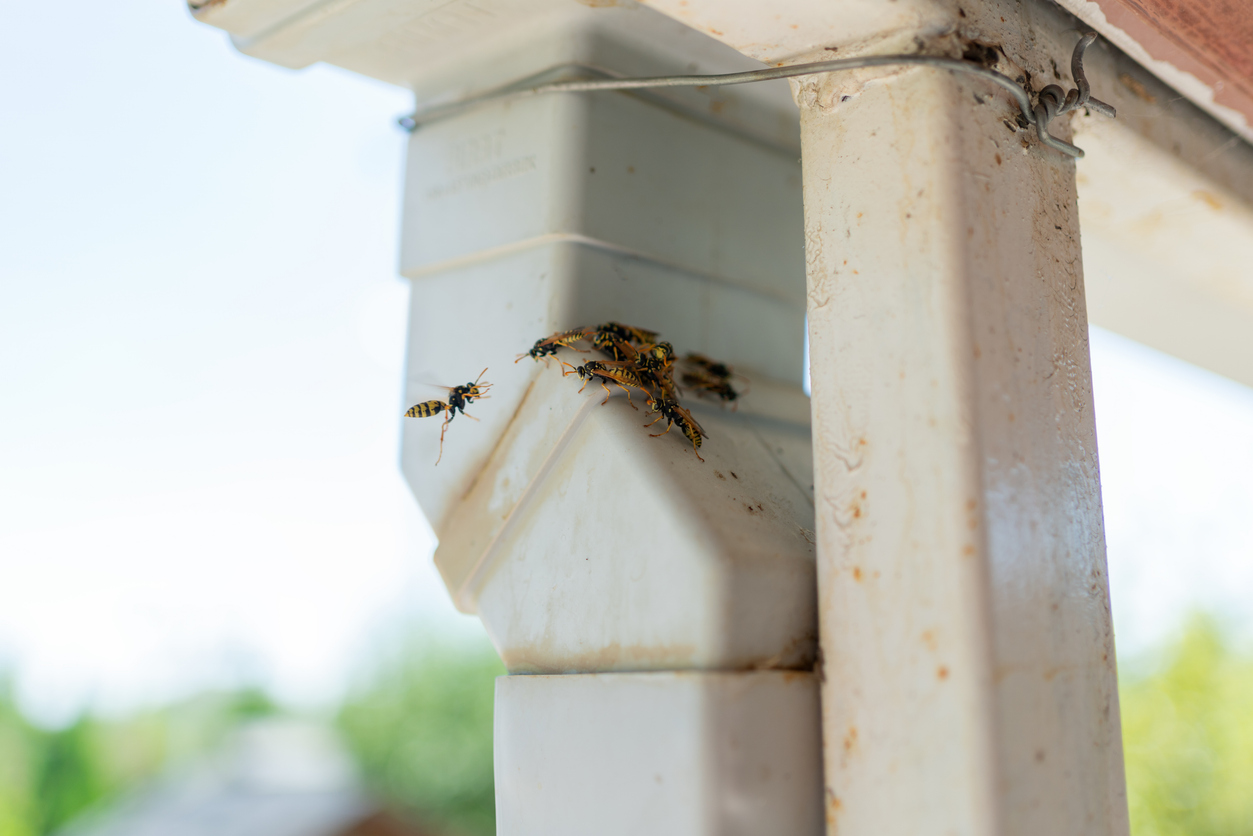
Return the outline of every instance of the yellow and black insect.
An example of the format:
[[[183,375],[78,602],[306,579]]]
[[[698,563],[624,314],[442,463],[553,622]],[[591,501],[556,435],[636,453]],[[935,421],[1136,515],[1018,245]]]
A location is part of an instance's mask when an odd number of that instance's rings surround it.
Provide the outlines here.
[[[417,404],[405,412],[405,417],[431,417],[447,412],[446,417],[441,428],[439,457],[436,462],[436,466],[442,458],[442,447],[447,426],[459,411],[469,419],[479,420],[465,412],[466,405],[476,400],[487,399],[488,395],[482,394],[493,384],[480,381],[487,369],[485,368],[475,381],[457,387],[445,387],[449,393],[447,402],[439,400],[431,400]]]
[[[663,395],[659,397],[649,399],[650,412],[658,413],[652,422],[643,426],[650,427],[663,419],[667,421],[667,429],[659,434],[650,434],[650,437],[659,437],[669,432],[675,424],[679,425],[683,434],[692,444],[695,455],[700,461],[704,462],[698,451],[703,439],[708,436],[687,410],[679,405],[677,401]]]
[[[618,361],[627,359],[626,349],[633,344],[643,345],[654,342],[658,336],[657,332],[613,322],[607,322],[590,329],[588,337],[593,346],[613,360]]]
[[[609,362],[592,360],[579,367],[564,363],[569,369],[563,372],[563,376],[575,372],[584,382],[581,392],[591,380],[596,379],[606,391],[606,397],[602,404],[603,406],[612,394],[605,382],[614,383],[626,393],[629,405],[637,409],[631,400],[628,386],[647,392],[647,387],[636,371],[626,362]]]
[[[738,399],[741,393],[731,386],[730,380],[736,374],[729,366],[700,354],[690,353],[683,358],[684,370],[680,377],[683,384],[696,390],[698,394],[707,394],[716,397],[725,403],[733,403]]]
[[[536,360],[555,355],[559,347],[571,348],[573,343],[589,338],[592,329],[578,328],[563,332],[559,332],[548,337],[538,340],[529,351],[518,356],[515,363],[528,356]]]
[[[674,352],[671,345],[665,342],[656,344],[645,344],[638,347],[623,343],[619,346],[626,361],[650,390],[655,389],[661,394],[672,399],[677,399],[679,392],[672,379],[674,364]]]

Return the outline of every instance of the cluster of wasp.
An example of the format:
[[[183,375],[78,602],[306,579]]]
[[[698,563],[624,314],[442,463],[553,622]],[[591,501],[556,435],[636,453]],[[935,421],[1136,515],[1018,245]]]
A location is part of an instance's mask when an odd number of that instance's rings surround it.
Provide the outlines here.
[[[725,403],[733,403],[740,395],[731,385],[732,370],[726,365],[699,354],[689,354],[679,360],[671,343],[659,340],[656,332],[608,321],[594,327],[573,329],[538,340],[530,350],[518,358],[545,359],[563,348],[579,351],[574,345],[584,341],[609,359],[588,361],[578,366],[559,360],[565,368],[564,375],[577,374],[585,386],[594,379],[606,390],[606,401],[610,394],[609,383],[619,387],[626,395],[629,404],[635,409],[630,390],[637,389],[645,394],[650,413],[657,415],[646,428],[666,420],[666,430],[650,436],[659,438],[677,425],[692,445],[695,455],[703,462],[698,449],[707,435],[687,410],[679,404],[680,387],[675,383],[676,368],[681,383],[698,394],[715,398]]]
[[[594,379],[606,390],[605,404],[612,393],[608,384],[616,385],[625,393],[632,408],[638,409],[631,399],[631,388],[645,393],[649,414],[657,414],[645,428],[666,420],[666,430],[649,436],[660,437],[677,425],[692,445],[695,455],[703,462],[698,449],[707,435],[687,410],[679,404],[680,387],[675,383],[676,370],[681,384],[702,396],[713,398],[725,403],[735,403],[740,393],[730,385],[734,372],[726,365],[699,354],[690,353],[680,359],[669,342],[659,341],[656,332],[608,321],[595,327],[572,329],[538,340],[530,350],[518,357],[545,360],[556,355],[559,349],[587,352],[574,346],[583,341],[609,359],[588,361],[576,366],[559,359],[564,368],[563,375],[576,374],[583,382],[583,388]],[[475,420],[464,411],[468,403],[489,397],[485,393],[493,384],[481,382],[485,369],[477,379],[461,386],[444,387],[449,393],[447,401],[431,400],[413,406],[405,413],[406,417],[429,417],[445,414],[440,440],[439,464],[445,431],[457,412]]]

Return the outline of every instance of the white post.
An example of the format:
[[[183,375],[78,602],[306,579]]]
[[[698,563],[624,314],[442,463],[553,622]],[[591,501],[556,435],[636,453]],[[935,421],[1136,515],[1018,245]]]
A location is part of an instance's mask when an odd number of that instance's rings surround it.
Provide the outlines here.
[[[910,69],[874,79],[818,78],[800,85],[809,299],[827,800],[830,834],[1126,834],[1127,823],[1073,162],[1014,127],[1014,105],[976,80],[933,69]],[[1009,54],[1049,81],[1048,63],[1064,41],[1039,37],[1030,48],[1006,44]],[[1036,34],[1025,15],[1016,21],[1024,41]]]

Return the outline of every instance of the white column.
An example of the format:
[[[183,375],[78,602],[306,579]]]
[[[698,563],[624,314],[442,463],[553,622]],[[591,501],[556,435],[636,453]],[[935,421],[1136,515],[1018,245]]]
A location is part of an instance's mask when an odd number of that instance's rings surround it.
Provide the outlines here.
[[[1013,127],[1014,105],[979,81],[936,70],[912,69],[871,80],[828,77],[800,85],[815,458],[828,832],[847,834],[1126,834],[1127,821],[1073,162]],[[1032,53],[1038,79],[1054,53]]]

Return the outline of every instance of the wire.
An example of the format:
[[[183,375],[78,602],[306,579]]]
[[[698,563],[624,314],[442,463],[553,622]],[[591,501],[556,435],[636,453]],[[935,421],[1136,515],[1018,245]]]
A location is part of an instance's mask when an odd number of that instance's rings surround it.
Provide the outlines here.
[[[1048,85],[1041,92],[1033,109],[1028,91],[1007,76],[970,61],[925,55],[890,55],[847,58],[719,75],[696,75],[553,82],[522,90],[496,92],[415,112],[398,120],[401,127],[411,132],[423,125],[444,119],[484,104],[519,100],[552,93],[734,85],[870,67],[910,65],[926,65],[977,76],[1003,88],[1015,98],[1025,121],[1035,125],[1042,143],[1072,157],[1083,157],[1084,151],[1048,133],[1047,124],[1061,114],[1085,105],[1113,118],[1116,114],[1114,107],[1090,97],[1090,87],[1083,72],[1082,59],[1085,50],[1098,37],[1093,31],[1080,39],[1072,57],[1072,69],[1078,88],[1065,93],[1056,85]]]

